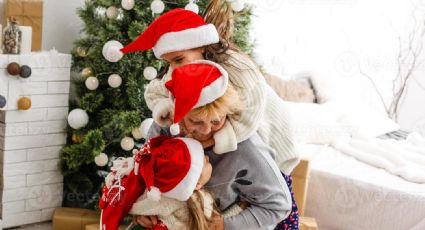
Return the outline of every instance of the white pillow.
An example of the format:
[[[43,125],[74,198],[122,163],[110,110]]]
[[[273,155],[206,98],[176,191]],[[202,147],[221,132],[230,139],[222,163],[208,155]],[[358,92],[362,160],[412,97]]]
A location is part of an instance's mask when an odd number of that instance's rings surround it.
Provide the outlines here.
[[[364,139],[370,138],[374,138],[387,133],[401,129],[400,126],[392,120],[384,113],[379,112],[366,105],[352,102],[343,104],[343,103],[338,102],[336,103],[327,103],[329,108],[336,117],[336,119],[340,126],[354,138],[360,138]]]
[[[300,143],[313,144],[330,144],[342,138],[348,137],[349,135],[340,125],[336,120],[336,118],[327,105],[323,104],[304,103],[284,102],[287,104],[287,108],[290,112],[293,119],[293,131],[295,140]]]

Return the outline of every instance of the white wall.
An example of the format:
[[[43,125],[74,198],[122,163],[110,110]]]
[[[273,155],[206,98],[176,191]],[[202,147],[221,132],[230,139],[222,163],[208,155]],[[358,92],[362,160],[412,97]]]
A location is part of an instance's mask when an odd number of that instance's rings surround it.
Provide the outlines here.
[[[77,38],[82,27],[82,23],[76,14],[76,9],[84,5],[84,0],[44,0],[43,35],[43,39],[42,46],[44,50],[49,50],[54,47],[59,51],[65,53],[69,53],[73,46],[73,42]],[[3,19],[3,0],[0,0],[0,18]]]
[[[425,12],[425,2],[420,0],[299,0],[250,0],[258,7],[254,10],[257,16],[254,20],[254,34],[257,44],[257,61],[265,66],[267,70],[277,75],[286,76],[312,70],[329,78],[336,79],[349,85],[345,90],[364,102],[378,108],[382,108],[380,102],[367,78],[360,74],[360,70],[370,75],[373,79],[386,100],[390,98],[392,78],[397,74],[397,57],[400,37],[403,49],[407,48],[408,34],[413,31],[419,31],[415,24],[414,17],[418,20],[418,25],[423,24]],[[425,90],[418,86],[418,82],[425,87],[425,69],[423,65],[425,54],[419,57],[421,63],[414,75],[415,79],[412,79],[404,104],[401,109],[399,122],[403,128],[411,130],[421,130],[425,133]],[[412,62],[408,59],[403,66],[407,66]],[[415,45],[422,44],[416,41]]]

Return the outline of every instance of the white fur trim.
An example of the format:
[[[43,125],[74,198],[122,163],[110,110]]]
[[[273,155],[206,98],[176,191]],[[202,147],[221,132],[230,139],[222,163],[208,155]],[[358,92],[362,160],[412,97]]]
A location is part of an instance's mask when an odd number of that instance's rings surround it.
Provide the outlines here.
[[[222,76],[208,86],[202,89],[202,91],[197,103],[193,108],[197,108],[203,106],[212,102],[224,95],[227,89],[229,80],[228,74],[226,70],[220,65],[214,62],[207,60],[197,60],[190,63],[193,64],[206,64],[211,65],[215,67],[221,72]]]
[[[176,32],[171,32],[163,34],[158,40],[153,49],[155,55],[159,60],[163,54],[178,51],[186,50],[200,47],[211,44],[218,43],[219,41],[219,35],[216,28],[213,24],[208,24],[193,28],[184,30]]]
[[[215,144],[213,148],[214,153],[218,154],[222,154],[230,152],[237,150],[237,140],[235,132],[232,126],[229,121],[226,121],[222,129],[221,129],[213,135],[214,140]]]
[[[154,120],[159,126],[164,127],[171,125],[172,124],[168,124],[168,122],[161,118],[168,113],[170,113],[170,115],[173,115],[174,111],[174,105],[173,101],[168,98],[164,99],[161,99],[155,106],[152,111],[152,115]],[[172,116],[169,118],[172,119]],[[169,121],[172,122],[172,120]]]
[[[161,198],[161,194],[162,194],[160,190],[156,187],[152,186],[150,191],[147,192],[147,198],[153,201],[159,201]]]
[[[175,136],[176,134],[177,136],[180,132],[180,128],[179,124],[175,123],[176,124],[171,125],[170,129],[170,133]]]
[[[190,168],[188,172],[184,178],[174,188],[169,191],[163,193],[163,195],[172,198],[176,199],[180,201],[187,201],[193,193],[196,187],[196,185],[200,177],[204,163],[204,151],[202,145],[197,141],[193,139],[189,138],[177,138],[184,141],[188,148],[191,158],[191,163]]]

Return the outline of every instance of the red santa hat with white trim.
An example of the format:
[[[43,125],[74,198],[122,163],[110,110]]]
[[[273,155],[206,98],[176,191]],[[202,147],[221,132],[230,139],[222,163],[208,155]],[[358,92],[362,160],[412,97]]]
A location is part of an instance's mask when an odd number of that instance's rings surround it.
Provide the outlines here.
[[[147,198],[158,201],[163,196],[183,201],[187,201],[194,191],[201,174],[204,163],[204,152],[201,143],[194,139],[188,138],[180,138],[161,137],[153,139],[149,144],[149,148],[144,151],[140,152],[140,166],[139,171],[145,182],[147,189]]]
[[[166,88],[170,91],[174,98],[175,107],[174,116],[174,123],[170,128],[171,134],[176,136],[180,132],[178,124],[191,110],[211,103],[225,94],[228,84],[228,74],[226,70],[218,64],[214,62],[206,60],[200,60],[175,68],[172,73],[172,79],[165,83]]]
[[[176,8],[167,12],[156,19],[148,26],[146,30],[139,35],[135,40],[120,50],[124,53],[153,49],[156,58],[161,59],[162,54],[178,51],[192,49],[219,42],[219,35],[216,28],[213,24],[207,24],[201,16],[191,11],[180,8]]]

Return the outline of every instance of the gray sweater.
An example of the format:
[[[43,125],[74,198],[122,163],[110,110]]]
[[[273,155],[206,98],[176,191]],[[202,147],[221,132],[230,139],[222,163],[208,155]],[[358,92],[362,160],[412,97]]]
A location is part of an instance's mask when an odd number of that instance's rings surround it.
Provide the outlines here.
[[[225,230],[242,229],[273,229],[277,224],[288,216],[291,210],[292,205],[291,196],[287,185],[281,173],[274,160],[275,153],[270,147],[266,146],[256,133],[251,138],[238,144],[238,150],[222,154],[216,154],[210,149],[205,149],[205,154],[209,156],[213,168],[212,177],[205,187],[209,191],[213,194],[219,208],[223,212],[237,202],[241,200],[248,202],[250,206],[237,215],[224,218]],[[154,123],[149,132],[149,138],[159,135],[170,135],[169,131],[161,127]]]

